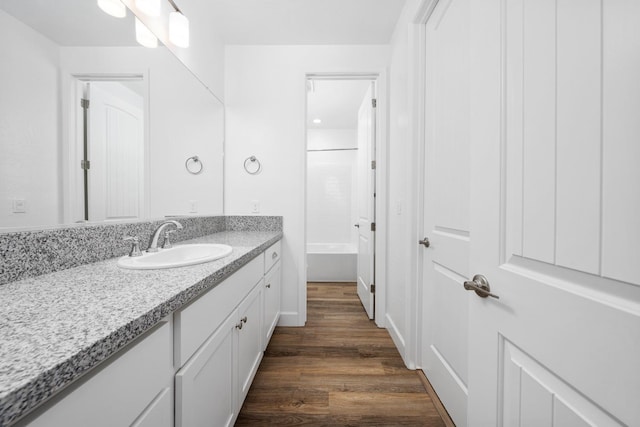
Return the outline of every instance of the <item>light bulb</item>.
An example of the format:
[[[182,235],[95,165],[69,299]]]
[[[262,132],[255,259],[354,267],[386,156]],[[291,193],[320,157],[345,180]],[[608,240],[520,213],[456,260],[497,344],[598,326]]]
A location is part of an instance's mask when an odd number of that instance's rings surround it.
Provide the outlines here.
[[[114,17],[121,18],[126,17],[126,8],[124,4],[119,0],[97,0],[97,4],[101,10],[110,15]]]
[[[152,17],[156,17],[160,16],[161,12],[161,0],[135,0],[135,4],[136,8],[146,15]]]
[[[189,20],[180,12],[176,11],[170,13],[169,18],[169,40],[175,45],[179,47],[186,48],[189,46]]]
[[[156,48],[158,45],[158,41],[155,35],[136,17],[135,20],[135,27],[136,41],[143,46],[149,48]]]

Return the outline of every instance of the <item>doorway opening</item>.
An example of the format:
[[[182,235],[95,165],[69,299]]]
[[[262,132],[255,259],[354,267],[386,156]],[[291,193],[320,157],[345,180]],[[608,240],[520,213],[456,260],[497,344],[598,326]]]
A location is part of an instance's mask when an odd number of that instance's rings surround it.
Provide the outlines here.
[[[375,320],[375,273],[376,111],[376,79],[370,76],[358,78],[327,78],[309,77],[307,81],[307,132],[306,221],[307,283],[357,283],[358,296],[369,318]]]
[[[143,218],[145,214],[145,164],[147,116],[147,85],[142,75],[120,76],[74,76],[72,104],[74,125],[70,129],[72,135],[69,150],[70,154],[69,181],[72,189],[69,193],[71,222],[104,221]]]

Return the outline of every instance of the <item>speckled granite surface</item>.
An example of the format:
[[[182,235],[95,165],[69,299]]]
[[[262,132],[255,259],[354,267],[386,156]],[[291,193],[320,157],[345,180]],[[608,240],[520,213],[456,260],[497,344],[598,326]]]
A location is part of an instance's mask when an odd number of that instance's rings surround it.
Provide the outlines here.
[[[99,363],[109,357],[159,322],[163,318],[217,284],[281,238],[283,232],[278,231],[225,231],[195,239],[189,242],[223,243],[233,246],[233,253],[223,259],[194,266],[162,270],[125,270],[117,267],[115,258],[26,279],[0,286],[0,344],[0,426],[7,425],[34,408]]]
[[[131,246],[122,239],[127,236],[140,236],[141,249],[146,249],[152,232],[163,220],[141,222],[81,225],[43,230],[0,233],[0,285],[14,281],[62,270],[127,254]],[[256,216],[214,216],[212,217],[173,217],[184,225],[184,229],[172,234],[172,242],[178,242],[226,230],[235,231],[265,231],[282,230],[282,217]]]

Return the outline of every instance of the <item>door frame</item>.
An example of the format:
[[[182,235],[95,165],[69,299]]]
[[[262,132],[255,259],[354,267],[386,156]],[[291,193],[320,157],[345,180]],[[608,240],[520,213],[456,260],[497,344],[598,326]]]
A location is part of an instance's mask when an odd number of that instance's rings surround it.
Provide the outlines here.
[[[149,70],[127,73],[98,73],[76,72],[63,69],[61,73],[61,93],[63,94],[61,102],[61,119],[62,123],[61,130],[62,138],[60,162],[63,171],[65,171],[60,178],[63,190],[61,196],[61,213],[65,223],[72,223],[77,222],[76,215],[79,206],[76,198],[83,194],[83,185],[73,173],[78,168],[79,148],[83,143],[82,109],[77,101],[83,96],[79,84],[94,81],[111,81],[115,82],[144,80],[146,91],[143,110],[145,117],[143,128],[144,136],[144,143],[143,185],[145,190],[143,195],[141,217],[146,217],[149,207],[149,193],[150,167],[148,154],[150,149],[150,103],[149,99],[150,87]]]
[[[304,77],[305,92],[304,105],[304,138],[305,144],[304,157],[304,197],[302,201],[304,217],[304,242],[303,249],[302,282],[299,289],[299,304],[301,324],[306,323],[307,303],[307,274],[306,270],[307,222],[307,160],[306,156],[307,132],[307,93],[306,88],[308,80],[369,80],[375,82],[377,103],[375,128],[376,132],[375,148],[376,158],[376,169],[375,186],[376,190],[375,207],[376,216],[375,255],[375,266],[374,270],[376,287],[375,304],[375,324],[382,329],[386,326],[386,274],[387,216],[388,172],[388,139],[388,116],[389,112],[388,91],[388,76],[387,69],[377,71],[331,72],[307,72]]]

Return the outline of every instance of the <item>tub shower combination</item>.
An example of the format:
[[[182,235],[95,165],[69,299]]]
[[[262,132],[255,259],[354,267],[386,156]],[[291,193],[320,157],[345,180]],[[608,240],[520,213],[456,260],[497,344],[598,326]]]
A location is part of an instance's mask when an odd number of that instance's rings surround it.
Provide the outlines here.
[[[310,244],[307,244],[307,280],[315,282],[356,282],[357,257],[357,251],[355,246],[348,244]]]

